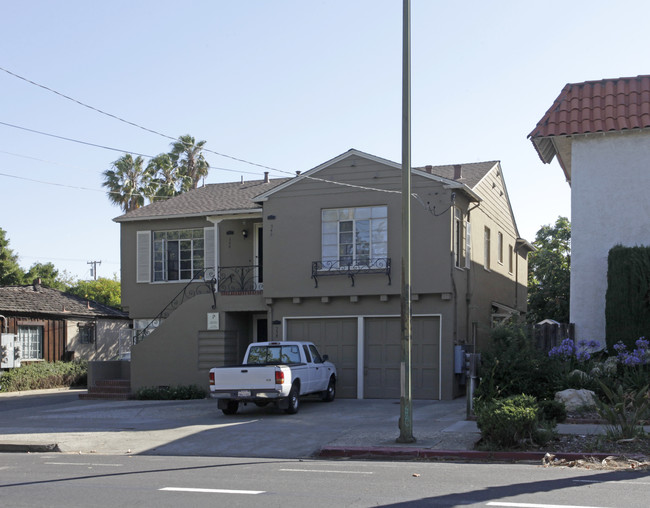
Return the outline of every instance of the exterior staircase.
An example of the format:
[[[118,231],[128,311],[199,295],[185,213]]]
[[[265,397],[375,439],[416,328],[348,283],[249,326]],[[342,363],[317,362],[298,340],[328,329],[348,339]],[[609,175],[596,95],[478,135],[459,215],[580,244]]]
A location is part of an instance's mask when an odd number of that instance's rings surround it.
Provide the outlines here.
[[[79,394],[79,398],[83,400],[128,400],[132,398],[130,380],[126,379],[109,379],[105,380],[97,380],[93,386],[89,387],[87,393]]]

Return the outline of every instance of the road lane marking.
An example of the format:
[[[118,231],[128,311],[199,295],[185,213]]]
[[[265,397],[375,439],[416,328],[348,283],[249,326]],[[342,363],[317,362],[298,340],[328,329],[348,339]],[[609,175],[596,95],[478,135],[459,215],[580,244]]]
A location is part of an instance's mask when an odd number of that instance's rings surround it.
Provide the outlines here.
[[[123,467],[123,464],[112,464],[84,463],[78,463],[58,462],[46,462],[43,464],[48,465],[59,465],[82,466],[90,466],[97,467],[101,466],[112,467]]]
[[[322,473],[345,474],[366,474],[370,475],[374,472],[354,471],[349,471],[327,470],[322,470],[300,469],[280,469],[280,471],[289,472],[305,472]]]
[[[488,502],[486,506],[512,507],[515,508],[603,508],[601,507],[596,507],[580,505],[562,505],[542,504],[524,503],[502,502]]]
[[[224,489],[216,489],[194,488],[165,487],[158,490],[163,491],[185,492],[204,493],[217,493],[234,494],[238,494],[255,495],[265,493],[265,491],[240,490]]]

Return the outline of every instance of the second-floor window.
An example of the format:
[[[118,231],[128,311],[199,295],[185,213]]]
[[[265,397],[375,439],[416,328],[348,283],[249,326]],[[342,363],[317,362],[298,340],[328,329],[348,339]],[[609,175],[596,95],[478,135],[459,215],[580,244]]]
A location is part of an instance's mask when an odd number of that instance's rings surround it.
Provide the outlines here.
[[[486,226],[484,229],[484,268],[490,271],[491,265],[491,250],[490,229]]]
[[[375,206],[371,207],[364,207],[333,209],[322,209],[322,263],[337,263],[341,266],[348,266],[353,265],[360,266],[369,265],[379,259],[387,258],[387,206]]]
[[[204,228],[169,231],[159,231],[153,232],[153,281],[168,281],[191,280],[195,274],[204,268]]]

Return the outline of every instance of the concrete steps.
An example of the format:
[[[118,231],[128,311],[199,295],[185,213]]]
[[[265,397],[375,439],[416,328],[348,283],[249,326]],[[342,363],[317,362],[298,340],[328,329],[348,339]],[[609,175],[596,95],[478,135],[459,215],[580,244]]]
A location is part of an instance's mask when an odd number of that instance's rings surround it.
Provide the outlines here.
[[[88,392],[83,394],[79,394],[79,398],[83,400],[128,400],[132,398],[130,383],[130,380],[126,379],[115,379],[111,380],[98,380],[94,386],[88,388]]]

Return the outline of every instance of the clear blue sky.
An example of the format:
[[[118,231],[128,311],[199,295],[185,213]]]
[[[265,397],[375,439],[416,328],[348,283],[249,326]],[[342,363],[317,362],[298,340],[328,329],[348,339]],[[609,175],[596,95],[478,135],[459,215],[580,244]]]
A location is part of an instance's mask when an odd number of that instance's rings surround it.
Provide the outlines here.
[[[401,161],[401,0],[225,1],[113,0],[109,2],[4,0],[0,2],[0,67],[127,120],[171,136],[189,134],[206,141],[209,149],[292,173],[307,170],[353,147],[397,162]],[[552,0],[541,3],[475,0],[456,2],[412,0],[412,165],[500,160],[521,236],[532,242],[538,228],[570,213],[570,189],[557,162],[542,164],[527,136],[566,83],[649,73],[647,31],[650,7],[647,1]],[[103,173],[124,151],[155,155],[169,150],[170,140],[109,118],[0,71],[0,122],[123,150],[112,151],[69,142],[0,125],[0,223],[25,269],[37,262],[48,262],[78,278],[90,278],[88,261],[101,260],[99,276],[119,275],[119,226],[111,220],[122,212],[109,202],[101,186]],[[212,169],[206,183],[262,178],[263,169],[207,153]]]

